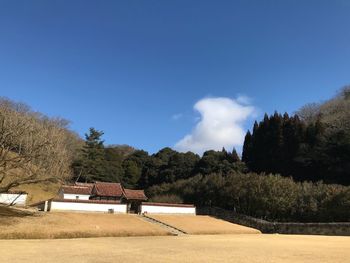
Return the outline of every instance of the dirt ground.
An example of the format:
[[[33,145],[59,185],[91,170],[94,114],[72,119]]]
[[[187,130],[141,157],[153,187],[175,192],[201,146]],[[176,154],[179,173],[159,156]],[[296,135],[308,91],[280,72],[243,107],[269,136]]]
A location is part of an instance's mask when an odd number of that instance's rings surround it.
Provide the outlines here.
[[[167,235],[170,234],[158,226],[141,219],[135,215],[122,214],[118,215],[113,214],[83,213],[49,212],[51,213],[37,213],[32,216],[22,216],[0,217],[0,239],[29,239],[52,238],[70,238],[93,237],[130,236],[138,236]]]
[[[305,236],[289,235],[259,235],[243,234],[241,235],[198,235],[143,237],[96,238],[76,239],[36,240],[0,240],[0,262],[9,262],[14,263],[27,262],[65,262],[75,263],[80,262],[98,263],[109,262],[218,262],[247,262],[251,263],[262,262],[279,262],[294,263],[298,262],[309,263],[324,263],[349,262],[350,254],[350,237]]]
[[[260,231],[255,229],[235,224],[208,216],[179,215],[147,215],[160,221],[184,231],[189,234],[257,234],[261,233]]]

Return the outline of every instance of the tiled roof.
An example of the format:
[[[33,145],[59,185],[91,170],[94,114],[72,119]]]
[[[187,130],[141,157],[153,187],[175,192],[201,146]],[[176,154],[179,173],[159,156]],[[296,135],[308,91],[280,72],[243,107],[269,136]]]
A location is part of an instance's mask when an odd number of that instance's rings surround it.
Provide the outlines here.
[[[94,195],[101,196],[116,197],[120,197],[123,195],[123,191],[122,187],[120,183],[111,183],[101,182],[97,182],[94,184],[93,193]]]
[[[120,197],[125,196],[126,199],[131,200],[136,200],[145,201],[148,199],[143,190],[124,189],[120,183],[101,182],[89,183],[78,183],[78,182],[72,185],[64,185],[61,187],[61,191],[66,194],[89,195],[101,196],[110,197]]]
[[[62,192],[68,194],[74,194],[89,195],[91,194],[93,186],[93,184],[84,184],[86,185],[81,184],[77,185],[78,184],[74,185],[63,185],[61,188]]]
[[[126,198],[129,200],[131,199],[132,200],[140,200],[144,201],[148,199],[146,196],[144,192],[144,190],[136,190],[128,189],[124,189],[124,193]]]

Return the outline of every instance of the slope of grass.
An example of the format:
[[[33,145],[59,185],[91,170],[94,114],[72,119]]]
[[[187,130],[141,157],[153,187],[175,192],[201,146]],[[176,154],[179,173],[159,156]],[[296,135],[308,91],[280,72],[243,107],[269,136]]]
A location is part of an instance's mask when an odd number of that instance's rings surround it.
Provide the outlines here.
[[[9,207],[4,205],[0,205],[0,220],[1,218],[14,217],[21,217],[28,216],[33,214],[31,211],[27,211],[23,209],[19,209],[15,207]]]
[[[153,218],[184,231],[189,234],[256,234],[261,233],[260,231],[255,229],[235,224],[208,216],[203,216],[181,215],[147,215]]]
[[[51,212],[49,213],[37,213],[33,216],[19,217],[0,217],[0,239],[16,239],[71,238],[94,237],[125,236],[167,235],[168,233],[159,227],[143,220],[134,215],[120,215],[108,214],[86,213],[75,213]]]

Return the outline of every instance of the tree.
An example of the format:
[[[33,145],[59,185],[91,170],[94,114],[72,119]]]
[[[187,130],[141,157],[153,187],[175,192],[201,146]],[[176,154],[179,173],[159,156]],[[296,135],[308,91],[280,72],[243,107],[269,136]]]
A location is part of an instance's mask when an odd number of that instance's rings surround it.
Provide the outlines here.
[[[316,183],[308,182],[296,182],[289,178],[282,177],[278,175],[267,174],[263,176],[253,173],[248,173],[244,174],[237,172],[231,172],[226,175],[213,173],[205,176],[199,174],[187,179],[179,180],[173,183],[166,183],[159,185],[155,185],[147,189],[147,194],[151,200],[159,200],[163,201],[167,197],[173,197],[177,199],[182,200],[186,203],[193,203],[198,206],[215,206],[236,211],[243,214],[263,219],[281,221],[308,222],[336,222],[348,221],[350,217],[350,187],[346,187],[339,185],[328,185],[320,182]]]
[[[199,174],[207,175],[213,173],[218,173],[227,174],[232,171],[236,171],[245,168],[239,163],[241,163],[237,154],[235,150],[231,153],[227,152],[225,148],[223,148],[222,151],[215,151],[211,150],[204,152],[203,156],[198,162],[194,170],[194,174],[201,173]]]
[[[230,158],[232,162],[239,162],[241,161],[239,156],[235,148],[234,147],[232,151],[230,155],[229,153],[229,158]]]
[[[191,152],[182,153],[175,151],[170,148],[166,147],[148,158],[147,162],[145,162],[142,171],[142,175],[139,182],[140,187],[146,188],[152,185],[164,183],[168,183],[176,181],[180,179],[187,178],[193,175],[194,169],[200,158],[199,156]]]
[[[337,96],[323,103],[306,105],[299,110],[300,118],[298,115],[290,116],[286,113],[283,116],[275,112],[272,116],[265,114],[263,119],[260,123],[255,122],[252,134],[248,131],[245,138],[243,149],[242,158],[251,171],[262,173],[278,173],[284,176],[291,176],[295,179],[300,181],[307,180],[316,181],[321,180],[328,183],[350,184],[350,176],[349,172],[350,160],[349,156],[350,142],[350,87],[346,87],[341,90]]]
[[[124,160],[122,165],[124,170],[124,174],[122,180],[122,182],[125,186],[133,188],[137,187],[139,183],[142,173],[143,168],[145,164],[148,160],[149,156],[147,152],[142,150],[137,150],[132,154],[130,155]]]
[[[176,181],[180,179],[184,179],[192,176],[195,167],[199,160],[199,156],[191,152],[183,153],[175,152],[169,157],[167,164],[163,165],[161,170],[159,173],[159,181],[163,183],[166,182],[170,183]]]
[[[47,118],[47,117],[31,111],[29,107],[22,104],[17,104],[6,99],[0,99],[0,193],[25,184],[33,184],[50,181],[60,181],[71,176],[70,166],[72,154],[67,145],[68,138],[67,136],[68,132],[58,120]]]
[[[73,165],[77,179],[75,180],[82,180],[88,182],[99,180],[104,181],[106,178],[105,169],[104,142],[101,138],[104,133],[93,128],[89,128],[89,134],[85,134],[85,144],[82,149],[81,156]]]
[[[130,153],[131,151],[131,146],[128,151],[124,151],[129,148],[126,146],[108,146],[104,148],[104,168],[103,166],[104,172],[102,173],[106,175],[106,176],[105,180],[113,182],[121,182],[122,179],[124,175],[124,169],[122,165],[123,162],[125,158],[127,158],[130,149]]]

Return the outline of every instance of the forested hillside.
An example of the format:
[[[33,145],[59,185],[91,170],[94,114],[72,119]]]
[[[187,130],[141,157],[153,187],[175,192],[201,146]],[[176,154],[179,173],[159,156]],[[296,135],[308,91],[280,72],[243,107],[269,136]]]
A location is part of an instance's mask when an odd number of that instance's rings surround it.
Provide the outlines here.
[[[350,88],[344,88],[337,96],[323,103],[306,105],[292,116],[276,113],[270,116],[266,114],[261,122],[255,122],[253,129],[246,134],[241,160],[235,149],[210,150],[200,156],[191,152],[183,153],[165,148],[154,154],[125,145],[105,145],[102,131],[91,128],[83,140],[68,128],[68,122],[58,118],[51,118],[33,111],[27,106],[4,99],[0,99],[0,193],[21,185],[50,181],[61,182],[79,181],[83,182],[100,181],[120,182],[127,187],[145,189],[151,201],[194,203],[200,206],[218,206],[249,215],[271,220],[290,221],[350,221],[350,119]]]
[[[245,138],[242,158],[250,170],[259,173],[263,172],[268,173],[276,173],[286,176],[290,176],[299,181],[303,181],[307,180],[314,181],[323,181],[327,183],[334,183],[348,185],[350,184],[350,87],[346,87],[334,98],[320,104],[310,104],[305,106],[293,116],[286,114],[282,115],[276,112],[272,117],[265,114],[264,119],[260,122],[255,122],[252,132],[248,131]]]
[[[20,103],[16,103],[5,98],[0,98],[0,193],[4,192],[23,185],[34,184],[45,182],[61,182],[72,176],[71,165],[73,159],[76,152],[80,149],[83,142],[76,134],[68,129],[68,122],[60,118],[50,118],[40,113],[33,111],[27,105]]]
[[[142,150],[133,150],[124,155],[119,152],[118,146],[114,147],[116,155],[111,159],[107,160],[107,153],[112,148],[103,146],[102,133],[91,128],[90,133],[86,135],[86,143],[82,151],[81,159],[75,163],[76,179],[83,181],[93,181],[97,180],[121,182],[128,187],[145,189],[151,201],[162,202],[193,203],[199,206],[217,206],[228,209],[234,210],[240,213],[270,220],[287,221],[301,221],[305,222],[320,221],[350,221],[350,187],[321,183],[305,182],[297,182],[292,179],[268,173],[251,173],[234,150],[230,152],[225,150],[219,151],[206,151],[202,157],[190,152],[182,154],[167,147],[152,155]],[[114,165],[115,169],[113,174],[109,174],[110,163]],[[91,172],[84,174],[85,170]],[[276,161],[283,161],[283,158]]]
[[[221,151],[208,151],[204,153],[202,157],[191,152],[183,153],[175,151],[170,148],[165,148],[154,154],[150,155],[145,151],[141,150],[136,150],[129,146],[105,146],[102,138],[103,132],[91,128],[88,134],[85,135],[86,139],[85,144],[82,148],[79,156],[73,164],[74,179],[80,181],[118,181],[129,187],[138,188],[147,188],[153,185],[165,183],[172,183],[181,179],[186,179],[198,174],[207,175],[213,173],[219,173],[226,174],[232,171],[246,171],[245,165],[241,161],[236,151],[229,152],[224,149]]]
[[[102,138],[103,133],[92,128],[86,136],[86,141],[79,159],[73,165],[76,179],[84,181],[104,180],[121,182],[128,187],[145,189],[152,201],[193,203],[199,206],[218,206],[245,214],[270,220],[314,222],[350,221],[350,187],[336,184],[349,185],[349,159],[350,155],[349,124],[349,88],[345,88],[335,98],[320,104],[312,104],[304,107],[294,115],[276,113],[271,116],[265,115],[261,122],[255,122],[252,132],[248,131],[244,143],[242,161],[235,150],[209,151],[200,156],[191,152],[181,153],[167,147],[150,156],[146,151],[131,149],[122,155],[119,147],[104,146]]]

